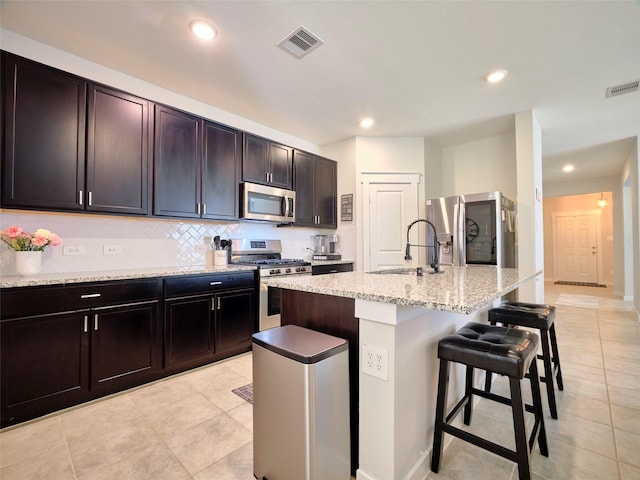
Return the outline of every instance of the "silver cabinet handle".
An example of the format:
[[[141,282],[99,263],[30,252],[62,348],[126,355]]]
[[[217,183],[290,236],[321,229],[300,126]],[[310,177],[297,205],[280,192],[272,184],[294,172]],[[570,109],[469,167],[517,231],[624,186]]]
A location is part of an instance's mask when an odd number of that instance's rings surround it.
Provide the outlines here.
[[[216,310],[215,303],[215,298],[211,298],[211,311],[215,311]]]
[[[201,214],[206,216],[207,212],[206,202],[202,204],[203,208],[203,213]]]
[[[92,206],[92,193],[90,190],[88,193],[88,206]]]
[[[221,308],[221,302],[220,297],[217,297],[217,309],[220,310]]]
[[[221,281],[213,281],[215,282],[210,282],[210,285],[213,286],[217,285],[221,285],[224,283]]]
[[[84,318],[84,322],[83,329],[84,333],[87,333],[88,331],[88,315],[85,315]]]
[[[92,294],[84,294],[80,296],[81,299],[96,298],[101,296],[101,294],[99,293],[96,293]]]
[[[99,328],[98,321],[98,314],[95,314],[94,317],[94,329],[96,332]]]
[[[270,175],[269,172],[266,172],[266,181],[269,182],[270,182],[269,175]]]
[[[83,190],[80,190],[78,194],[78,201],[79,205],[83,206]]]
[[[196,204],[197,210],[197,214],[200,215],[201,213],[201,204],[199,203]]]

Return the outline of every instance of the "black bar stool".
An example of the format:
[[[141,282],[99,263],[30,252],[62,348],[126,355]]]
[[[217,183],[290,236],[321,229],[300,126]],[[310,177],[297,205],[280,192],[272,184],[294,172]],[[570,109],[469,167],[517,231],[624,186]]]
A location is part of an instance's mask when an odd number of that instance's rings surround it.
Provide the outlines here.
[[[471,322],[454,333],[440,340],[438,346],[438,356],[440,360],[434,438],[431,465],[431,470],[437,474],[442,454],[444,433],[448,433],[472,444],[517,463],[520,480],[531,480],[530,453],[537,439],[542,456],[548,455],[536,361],[535,361],[539,338],[536,334],[528,331]],[[512,407],[516,451],[512,450],[451,425],[451,421],[464,409],[464,423],[470,426],[474,394]],[[511,398],[507,398],[473,387],[474,367],[508,376],[510,381]],[[446,414],[450,361],[466,365],[465,395],[450,412]],[[521,382],[528,370],[534,405],[525,405],[522,395]],[[524,411],[534,413],[535,420],[529,439],[527,439]]]
[[[541,340],[542,354],[536,357],[542,359],[544,366],[544,375],[539,379],[546,384],[547,395],[550,412],[553,419],[558,418],[553,379],[554,376],[559,390],[563,391],[563,383],[554,322],[556,308],[552,305],[517,302],[504,302],[499,306],[489,310],[488,319],[491,326],[500,323],[504,325],[511,325],[538,329]],[[485,383],[485,391],[490,392],[491,386],[491,373],[487,372]]]

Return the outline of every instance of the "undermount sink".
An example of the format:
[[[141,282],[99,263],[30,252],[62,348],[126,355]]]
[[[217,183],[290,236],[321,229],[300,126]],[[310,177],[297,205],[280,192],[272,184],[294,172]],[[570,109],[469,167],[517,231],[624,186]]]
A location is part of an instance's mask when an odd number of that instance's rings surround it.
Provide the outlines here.
[[[392,274],[409,275],[416,275],[417,271],[416,267],[412,267],[408,268],[400,268],[388,269],[366,272],[372,274],[379,274],[388,275]]]

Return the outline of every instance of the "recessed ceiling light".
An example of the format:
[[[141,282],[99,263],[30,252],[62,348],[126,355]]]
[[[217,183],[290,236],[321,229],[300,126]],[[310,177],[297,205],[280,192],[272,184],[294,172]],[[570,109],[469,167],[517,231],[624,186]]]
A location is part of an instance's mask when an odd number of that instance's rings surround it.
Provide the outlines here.
[[[360,126],[365,129],[371,128],[374,124],[375,123],[373,118],[367,117],[368,118],[363,118],[360,122]]]
[[[563,166],[562,170],[566,173],[570,173],[570,172],[574,171],[575,168],[574,165],[570,164],[566,164],[568,165]]]
[[[190,22],[189,26],[192,32],[199,38],[203,40],[210,40],[216,37],[216,31],[212,26],[205,22],[200,20],[196,20],[191,22]]]
[[[502,81],[507,76],[508,72],[509,71],[502,69],[498,69],[500,70],[495,70],[488,73],[484,76],[485,81],[489,83],[498,83]]]

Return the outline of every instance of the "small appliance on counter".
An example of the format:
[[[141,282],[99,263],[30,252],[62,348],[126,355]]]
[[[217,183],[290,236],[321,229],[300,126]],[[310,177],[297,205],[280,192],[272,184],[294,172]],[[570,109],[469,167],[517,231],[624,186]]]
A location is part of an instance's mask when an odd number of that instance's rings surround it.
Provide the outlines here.
[[[338,236],[334,234],[332,235],[315,235],[315,242],[314,253],[312,259],[317,261],[336,260],[341,260],[341,255],[336,252],[336,245],[338,242]]]

